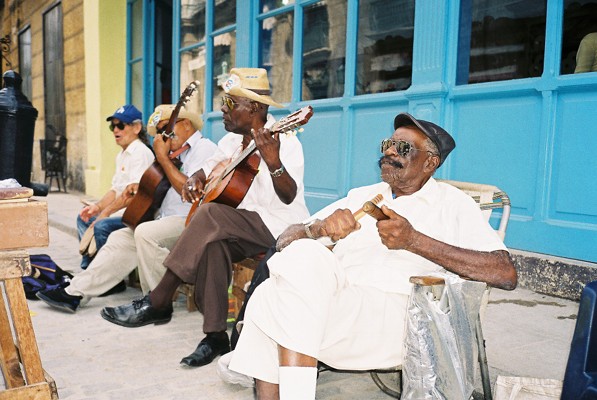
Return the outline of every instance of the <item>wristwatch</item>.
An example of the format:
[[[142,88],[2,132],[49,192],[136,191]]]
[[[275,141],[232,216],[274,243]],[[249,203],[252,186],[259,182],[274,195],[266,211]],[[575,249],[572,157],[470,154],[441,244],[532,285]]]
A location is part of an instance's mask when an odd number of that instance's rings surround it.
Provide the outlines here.
[[[281,164],[281,167],[277,169],[272,172],[270,172],[270,175],[275,178],[280,176],[285,172],[285,168],[283,164]]]

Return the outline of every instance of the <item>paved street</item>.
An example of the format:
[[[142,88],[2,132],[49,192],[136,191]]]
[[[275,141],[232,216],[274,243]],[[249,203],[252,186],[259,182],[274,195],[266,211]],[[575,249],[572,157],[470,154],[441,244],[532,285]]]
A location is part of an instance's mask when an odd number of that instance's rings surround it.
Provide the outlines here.
[[[192,351],[203,336],[201,331],[202,319],[199,313],[188,313],[182,296],[174,305],[174,315],[170,324],[130,329],[107,323],[98,314],[105,305],[119,305],[139,296],[140,290],[127,288],[126,292],[108,297],[94,299],[74,314],[61,313],[38,301],[29,301],[34,328],[44,368],[56,380],[60,398],[73,400],[96,399],[252,399],[252,390],[222,382],[215,372],[215,364],[196,369],[183,368],[179,364],[180,359]],[[521,288],[511,292],[492,290],[483,327],[486,341],[492,382],[500,375],[563,379],[571,339],[579,303],[534,293]],[[51,193],[47,198],[38,198],[49,203],[50,233],[50,247],[28,250],[32,254],[47,253],[64,269],[77,273],[79,264],[78,245],[74,229],[76,213],[81,206],[78,194]],[[319,375],[317,399],[389,399],[375,385],[367,374],[336,373],[326,372]]]

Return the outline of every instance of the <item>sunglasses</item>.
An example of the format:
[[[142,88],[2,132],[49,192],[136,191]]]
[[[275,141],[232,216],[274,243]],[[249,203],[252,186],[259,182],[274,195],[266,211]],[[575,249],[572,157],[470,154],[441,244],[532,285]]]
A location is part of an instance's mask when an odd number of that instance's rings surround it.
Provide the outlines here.
[[[416,148],[408,142],[403,140],[397,140],[397,141],[390,139],[383,139],[380,146],[380,152],[384,153],[391,147],[393,146],[398,154],[403,157],[408,156],[412,150],[425,151],[433,155],[438,155],[428,150]]]
[[[164,124],[161,128],[157,128],[156,126],[156,132],[161,135],[164,134],[168,125],[168,123]],[[184,120],[182,119],[177,119],[175,123],[175,125]]]
[[[222,96],[222,106],[226,105],[230,111],[232,111],[237,103],[235,102],[234,101],[234,100],[227,96]]]
[[[115,124],[112,122],[109,126],[110,131],[112,131],[113,132],[115,128],[118,128],[120,130],[124,130],[125,126],[130,124],[123,123],[122,121],[121,121],[116,124]]]

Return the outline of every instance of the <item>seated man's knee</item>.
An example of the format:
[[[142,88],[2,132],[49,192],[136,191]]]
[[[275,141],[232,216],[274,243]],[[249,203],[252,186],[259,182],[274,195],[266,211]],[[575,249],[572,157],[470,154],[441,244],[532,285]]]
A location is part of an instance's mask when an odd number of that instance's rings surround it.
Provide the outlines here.
[[[325,277],[335,280],[337,273],[337,262],[333,253],[325,246],[315,240],[307,239],[300,239],[295,241],[288,246],[281,252],[276,254],[267,262],[271,269],[279,271],[286,270],[286,273],[293,273],[304,274],[308,276],[317,276],[323,279]]]

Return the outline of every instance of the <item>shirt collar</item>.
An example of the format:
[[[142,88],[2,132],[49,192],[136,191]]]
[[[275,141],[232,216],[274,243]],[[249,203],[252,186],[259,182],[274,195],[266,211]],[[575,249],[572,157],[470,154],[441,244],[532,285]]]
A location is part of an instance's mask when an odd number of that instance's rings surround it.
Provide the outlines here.
[[[428,181],[423,185],[423,187],[416,192],[410,195],[397,197],[398,199],[404,197],[417,198],[422,200],[429,204],[433,204],[439,196],[439,192],[440,188],[436,180],[431,176]],[[390,191],[391,194],[391,188]]]
[[[196,146],[201,139],[203,138],[202,134],[198,129],[194,134],[189,137],[185,143],[185,144],[189,144],[190,147]]]
[[[132,154],[134,148],[140,144],[144,145],[141,141],[140,139],[136,139],[130,143],[123,152],[124,153]]]

